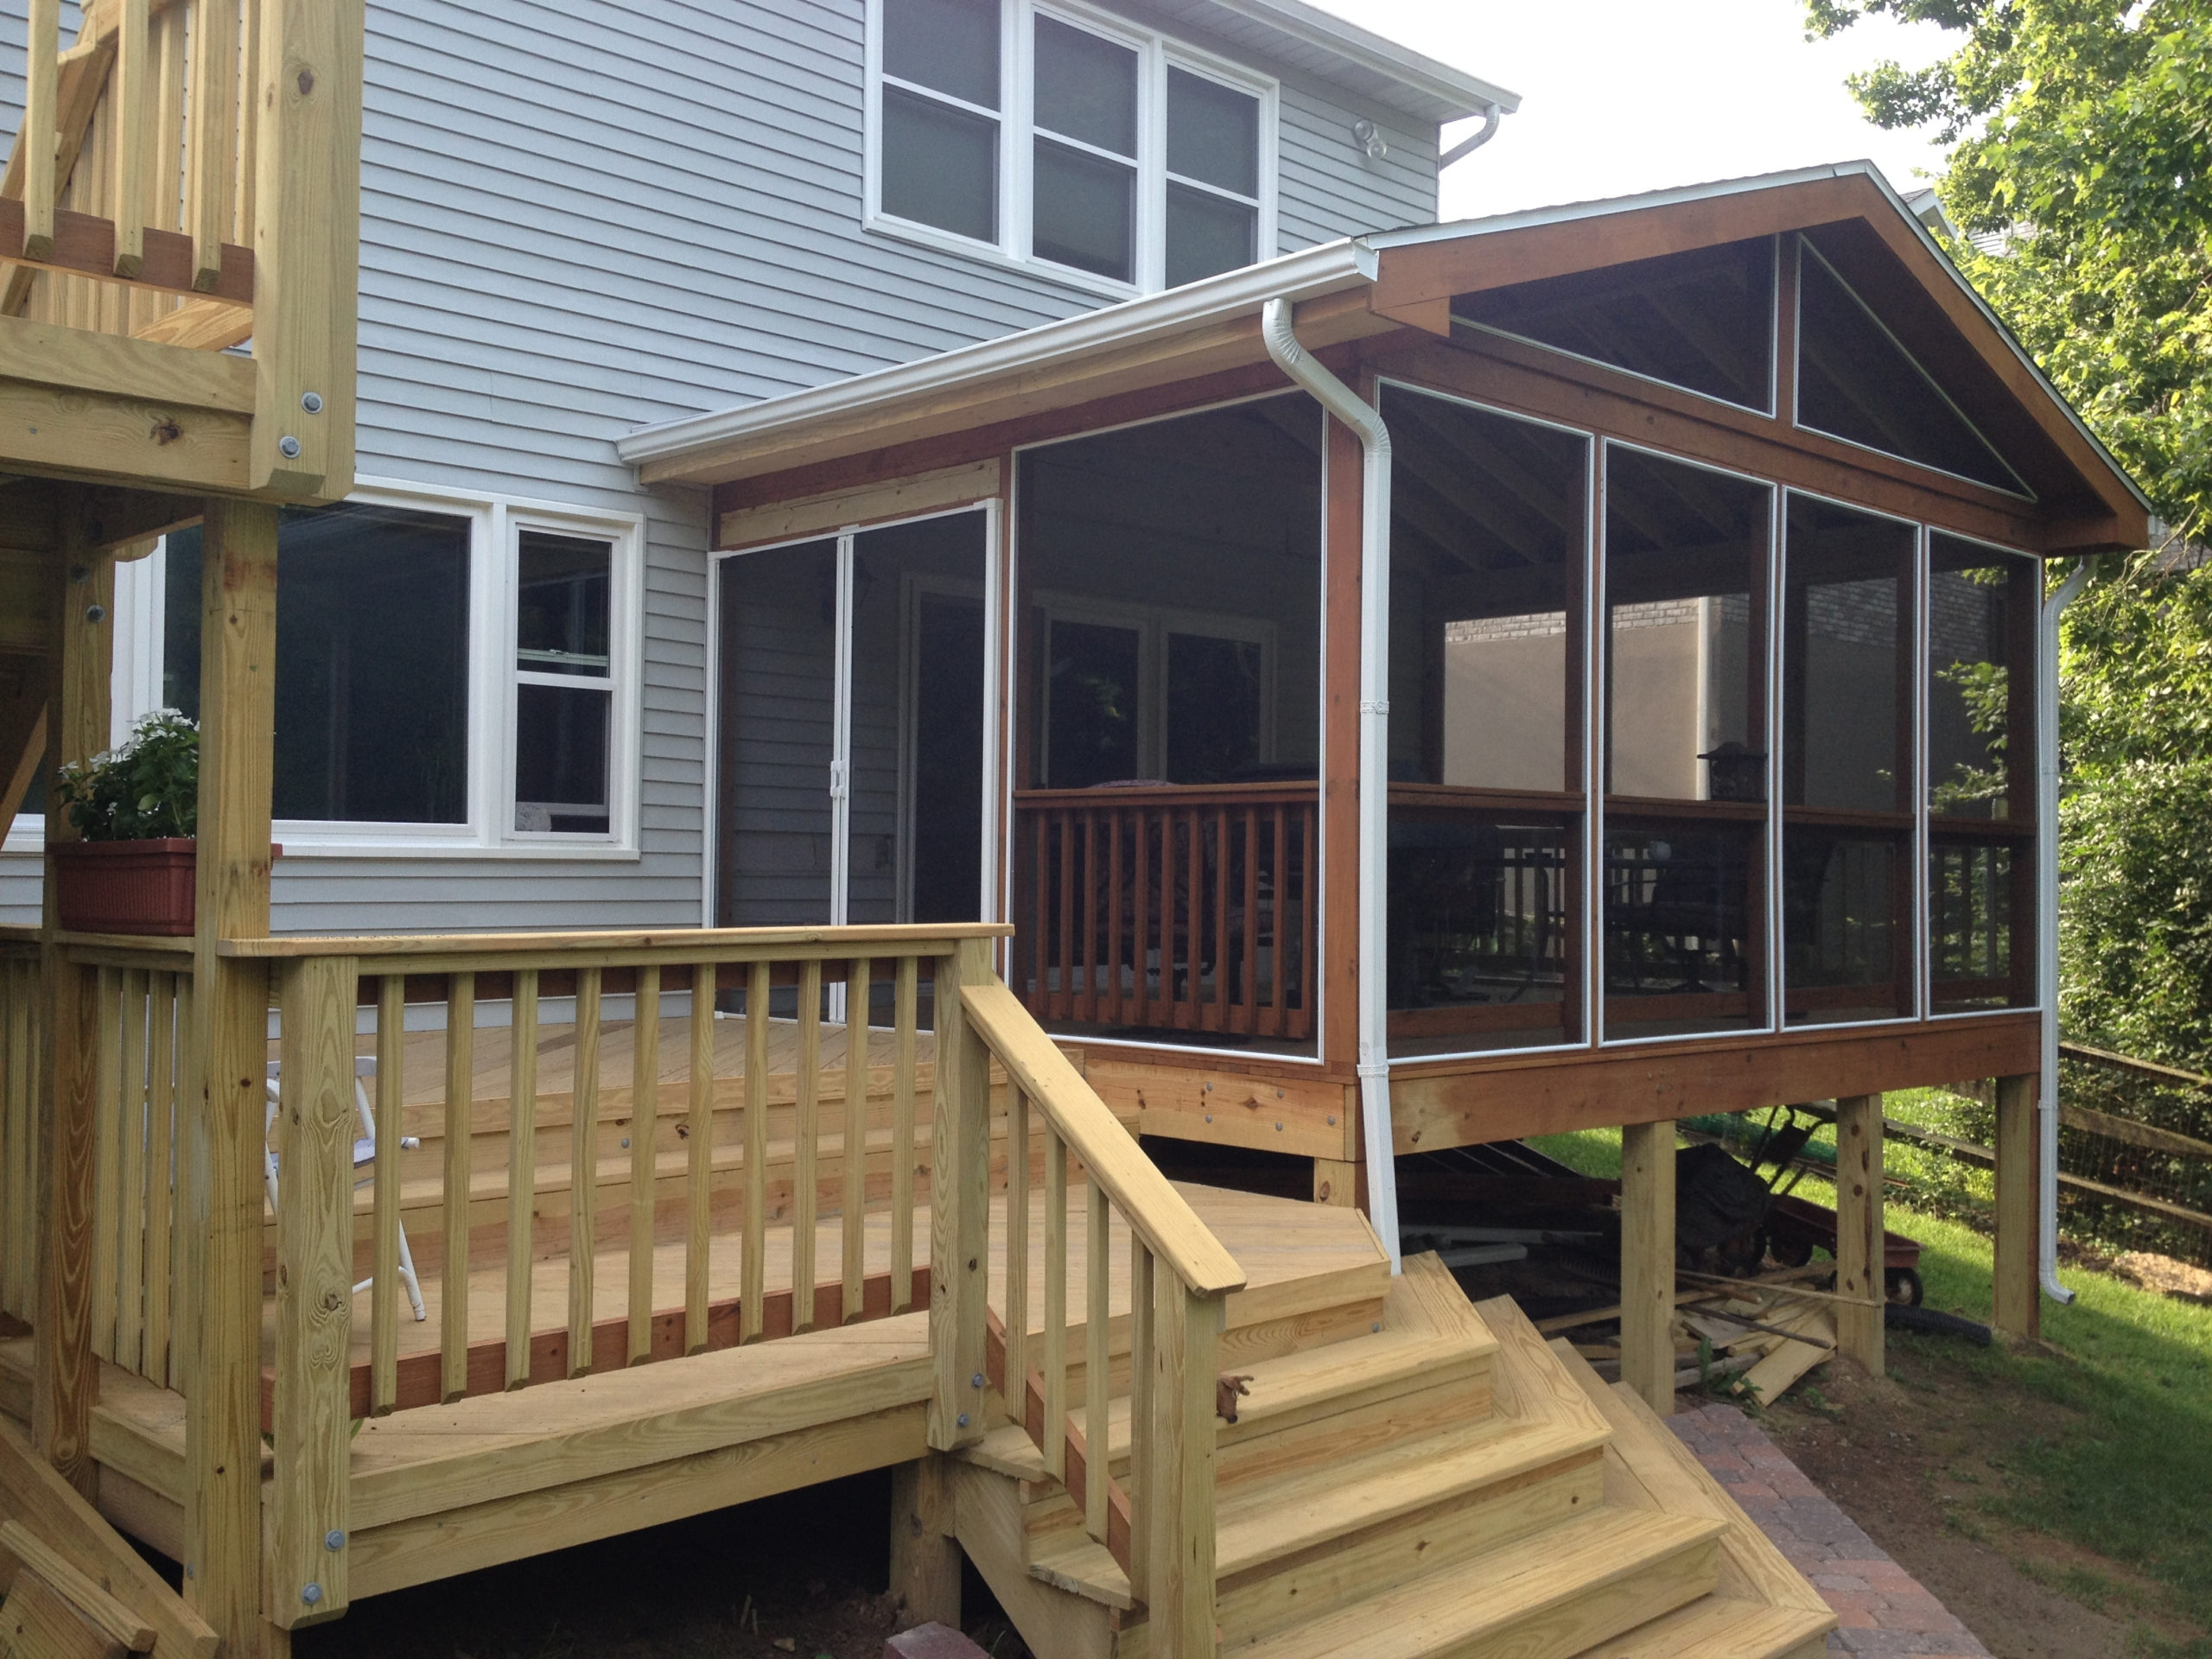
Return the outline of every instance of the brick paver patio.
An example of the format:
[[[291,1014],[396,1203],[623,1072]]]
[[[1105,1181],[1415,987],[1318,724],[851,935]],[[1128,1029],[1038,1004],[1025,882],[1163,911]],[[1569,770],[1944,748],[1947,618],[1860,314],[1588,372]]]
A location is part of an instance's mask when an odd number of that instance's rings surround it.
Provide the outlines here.
[[[1812,1582],[1839,1616],[1841,1627],[1829,1637],[1830,1650],[1861,1655],[1921,1656],[1928,1659],[1989,1659],[1988,1651],[1954,1615],[1873,1542],[1834,1502],[1821,1492],[1748,1416],[1733,1406],[1718,1404],[1675,1415],[1669,1425],[1752,1519]]]

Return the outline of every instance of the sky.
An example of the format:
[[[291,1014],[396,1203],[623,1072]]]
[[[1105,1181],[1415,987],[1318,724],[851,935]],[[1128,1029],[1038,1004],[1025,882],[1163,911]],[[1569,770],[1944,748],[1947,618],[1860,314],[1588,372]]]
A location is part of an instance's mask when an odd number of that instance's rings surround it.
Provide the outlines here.
[[[1914,135],[1885,132],[1867,123],[1844,85],[1846,75],[1889,57],[1917,67],[1943,54],[1948,37],[1931,26],[1863,22],[1829,42],[1807,43],[1799,0],[1319,0],[1332,11],[1520,94],[1523,102],[1490,143],[1446,172],[1442,181],[1442,218],[1450,219],[1738,177],[1827,162],[1871,158],[1904,194],[1941,168],[1942,153]],[[1447,127],[1446,143],[1476,128]]]

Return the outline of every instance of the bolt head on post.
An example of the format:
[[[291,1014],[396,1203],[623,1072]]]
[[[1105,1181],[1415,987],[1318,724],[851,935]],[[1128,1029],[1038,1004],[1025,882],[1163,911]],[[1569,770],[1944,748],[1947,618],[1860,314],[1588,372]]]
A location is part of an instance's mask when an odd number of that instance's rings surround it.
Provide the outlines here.
[[[277,446],[280,454],[286,459],[296,459],[302,452],[302,445],[297,437],[290,435],[280,436]]]

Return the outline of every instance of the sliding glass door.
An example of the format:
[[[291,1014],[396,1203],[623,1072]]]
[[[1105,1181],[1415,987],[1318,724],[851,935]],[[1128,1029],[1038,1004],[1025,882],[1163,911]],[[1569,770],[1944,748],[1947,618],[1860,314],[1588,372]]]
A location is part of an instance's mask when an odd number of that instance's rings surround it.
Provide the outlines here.
[[[733,556],[720,564],[716,924],[727,926],[964,921],[988,915],[987,512],[979,509]]]

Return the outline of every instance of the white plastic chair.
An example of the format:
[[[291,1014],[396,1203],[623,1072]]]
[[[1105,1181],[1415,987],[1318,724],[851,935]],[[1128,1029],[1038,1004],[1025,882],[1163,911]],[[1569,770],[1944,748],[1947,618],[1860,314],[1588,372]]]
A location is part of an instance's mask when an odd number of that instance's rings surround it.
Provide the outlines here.
[[[360,1135],[353,1145],[352,1158],[355,1191],[372,1184],[377,1148],[377,1128],[363,1078],[375,1076],[375,1058],[364,1056],[356,1058],[354,1090]],[[272,1063],[266,1085],[268,1102],[264,1124],[264,1176],[266,1191],[272,1213],[278,1206],[278,1160],[268,1140],[280,1108],[279,1068]],[[426,1320],[427,1313],[404,1223],[398,1229],[398,1272],[416,1322]],[[419,1137],[402,1136],[398,1145],[404,1150],[419,1149]],[[357,1294],[373,1285],[373,1274],[353,1287]]]

